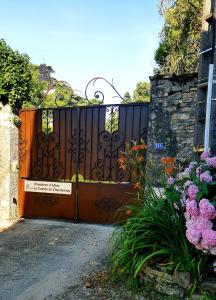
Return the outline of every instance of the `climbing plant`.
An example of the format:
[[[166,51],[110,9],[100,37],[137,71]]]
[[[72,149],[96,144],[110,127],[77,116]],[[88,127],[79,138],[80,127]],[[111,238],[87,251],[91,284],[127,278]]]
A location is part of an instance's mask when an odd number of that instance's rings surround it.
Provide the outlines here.
[[[154,72],[167,75],[178,74],[189,72],[193,72],[197,71],[198,65],[198,54],[200,45],[201,27],[201,22],[203,6],[203,1],[197,0],[160,0],[159,10],[164,20],[164,25],[160,37],[159,47],[157,49],[155,53],[155,60],[158,66],[158,67]]]

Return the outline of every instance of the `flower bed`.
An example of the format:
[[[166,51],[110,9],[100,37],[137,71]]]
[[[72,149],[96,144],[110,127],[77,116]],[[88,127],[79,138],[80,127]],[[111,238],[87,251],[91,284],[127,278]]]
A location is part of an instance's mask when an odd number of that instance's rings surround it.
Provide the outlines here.
[[[163,188],[163,193],[156,193],[148,176],[148,172],[145,172],[145,164],[144,160],[146,147],[143,145],[128,146],[125,153],[120,160],[120,166],[135,171],[137,175],[137,181],[134,186],[137,190],[137,204],[124,208],[130,211],[130,216],[127,222],[116,231],[113,239],[115,250],[113,256],[114,271],[121,275],[135,278],[139,284],[144,275],[144,270],[153,270],[159,266],[163,266],[166,274],[172,278],[177,272],[190,274],[190,284],[184,287],[184,294],[193,295],[195,292],[210,293],[204,288],[202,283],[210,277],[215,279],[216,265],[215,257],[216,253],[216,174],[216,157],[210,157],[208,153],[203,153],[197,161],[192,162],[183,171],[175,162],[175,158],[163,158],[161,162],[161,174],[157,174]]]

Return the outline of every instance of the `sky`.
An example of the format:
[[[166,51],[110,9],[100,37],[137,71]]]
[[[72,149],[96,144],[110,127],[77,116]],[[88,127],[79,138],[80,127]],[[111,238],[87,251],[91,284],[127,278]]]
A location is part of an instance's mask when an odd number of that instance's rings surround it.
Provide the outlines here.
[[[0,0],[1,9],[0,26],[0,38],[4,38],[11,47],[19,52],[28,54],[33,64],[45,63],[52,66],[55,71],[54,77],[69,82],[74,89],[84,91],[89,80],[100,75],[111,81],[122,96],[127,91],[132,92],[139,81],[148,81],[153,72],[154,64],[154,52],[158,45],[159,33],[162,27],[162,21],[157,8],[158,0],[58,0]],[[102,89],[108,98],[107,103],[116,102],[115,98],[110,100],[115,94],[103,83],[98,82],[95,87],[89,86],[89,97],[95,89]]]

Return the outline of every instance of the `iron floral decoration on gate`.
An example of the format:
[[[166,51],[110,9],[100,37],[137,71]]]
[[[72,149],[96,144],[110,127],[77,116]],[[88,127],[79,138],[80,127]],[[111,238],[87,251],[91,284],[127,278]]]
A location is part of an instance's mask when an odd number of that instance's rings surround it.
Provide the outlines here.
[[[58,80],[51,77],[50,73],[54,71],[49,70],[46,64],[39,65],[40,80],[47,83],[47,87],[44,91],[42,99],[36,103],[35,102],[31,103],[35,106],[40,108],[42,106],[43,108],[47,107],[45,102],[47,98],[51,93],[55,93],[55,97],[54,101],[56,107],[73,107],[79,105],[79,101],[85,100],[91,103],[92,97],[89,96],[90,92],[90,88],[91,86],[95,87],[96,82],[101,81],[105,83],[113,90],[116,95],[111,98],[118,98],[124,101],[124,99],[117,90],[114,85],[105,78],[101,76],[95,77],[90,80],[87,84],[85,88],[85,92],[83,93],[79,90],[73,89],[71,85],[67,81],[63,80]],[[99,100],[103,103],[105,98],[104,93],[97,89],[94,93],[94,99]]]

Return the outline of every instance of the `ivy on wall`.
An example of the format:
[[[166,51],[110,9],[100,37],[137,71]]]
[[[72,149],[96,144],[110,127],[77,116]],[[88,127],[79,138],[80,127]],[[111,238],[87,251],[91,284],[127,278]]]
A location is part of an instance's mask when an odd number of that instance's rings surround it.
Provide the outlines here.
[[[30,63],[29,58],[26,54],[21,54],[17,51],[12,50],[12,48],[2,39],[0,39],[0,101],[4,104],[9,104],[11,107],[13,112],[17,113],[22,106],[23,101],[30,99],[31,87],[31,78]]]
[[[155,60],[158,66],[155,70],[156,74],[170,75],[174,74],[179,75],[185,73],[191,73],[196,72],[198,68],[199,54],[201,31],[203,4],[203,0],[160,0],[160,12],[164,20],[164,25],[160,37],[159,47],[157,49],[155,53]]]

